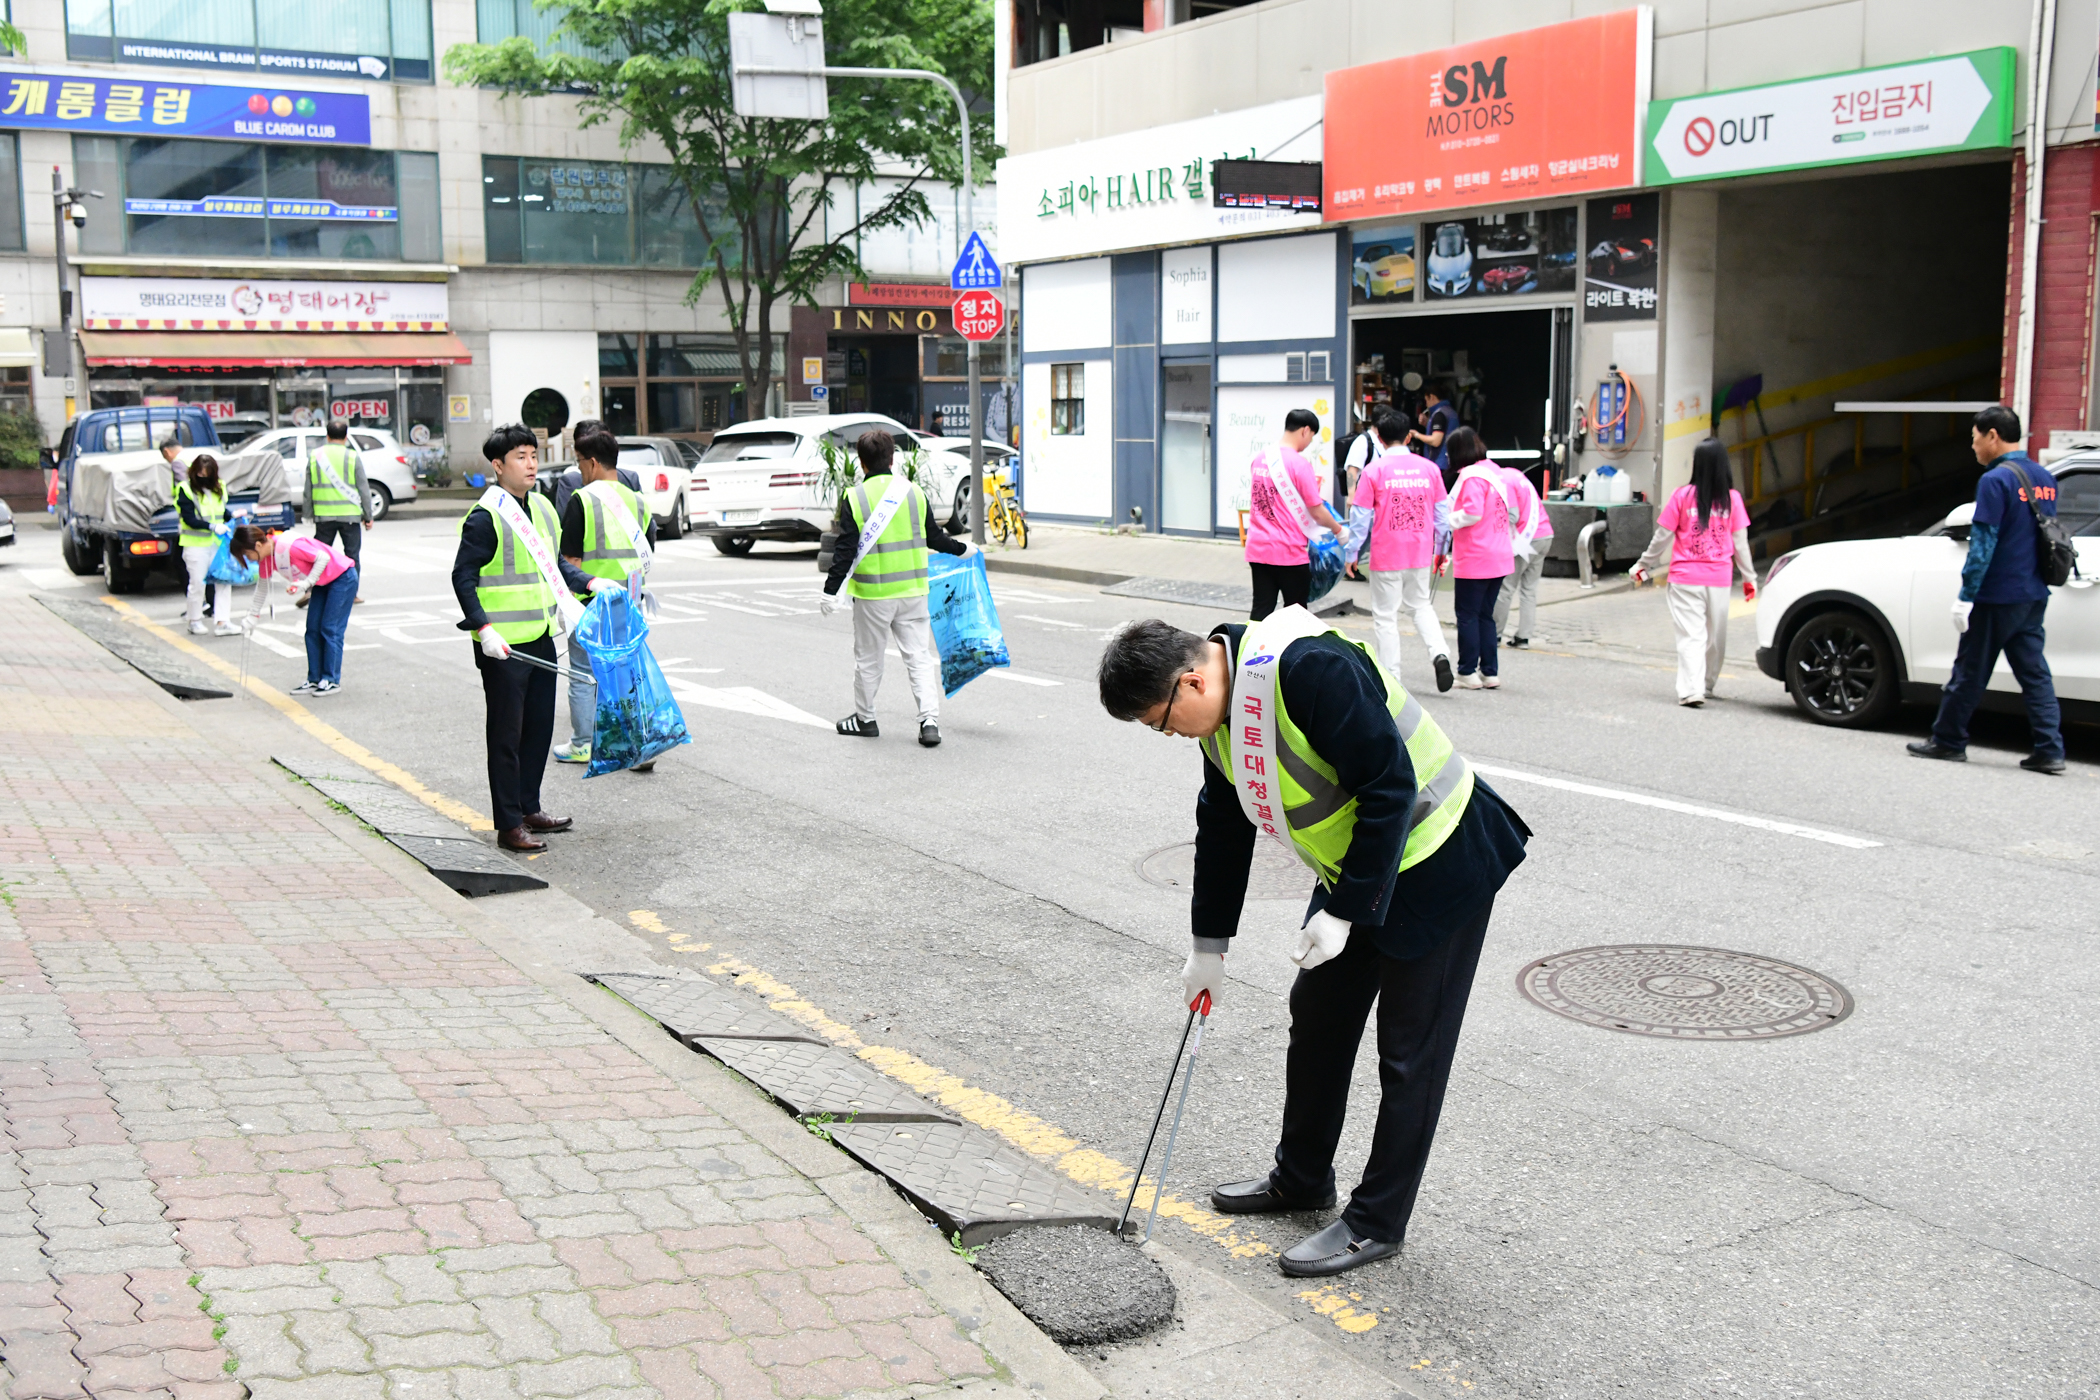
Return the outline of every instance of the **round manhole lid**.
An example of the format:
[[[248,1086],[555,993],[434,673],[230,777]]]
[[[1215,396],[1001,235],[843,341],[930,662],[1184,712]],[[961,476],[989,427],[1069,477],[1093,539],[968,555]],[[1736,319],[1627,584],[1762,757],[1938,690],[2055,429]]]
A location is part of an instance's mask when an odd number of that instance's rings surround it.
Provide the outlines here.
[[[1288,900],[1302,903],[1309,898],[1315,882],[1310,869],[1277,846],[1274,840],[1257,840],[1249,874],[1247,896],[1248,900]],[[1182,843],[1158,849],[1137,862],[1138,873],[1147,881],[1161,887],[1185,893],[1193,889],[1194,843]]]
[[[1525,966],[1516,978],[1519,991],[1530,1001],[1557,1014],[1600,1028],[1653,1037],[1704,1040],[1772,1039],[1824,1029],[1849,1016],[1855,1003],[1841,985],[1808,969],[1774,959],[1722,949],[1671,945],[1613,945],[1587,948],[1539,959]]]

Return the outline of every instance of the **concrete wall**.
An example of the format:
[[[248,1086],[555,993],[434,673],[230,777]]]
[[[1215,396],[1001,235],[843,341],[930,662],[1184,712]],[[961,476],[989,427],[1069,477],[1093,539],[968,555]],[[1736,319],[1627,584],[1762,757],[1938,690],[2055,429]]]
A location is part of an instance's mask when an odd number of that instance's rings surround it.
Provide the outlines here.
[[[1609,0],[1267,0],[1181,26],[1012,71],[1008,78],[1007,147],[1017,154],[1323,91],[1325,72],[1622,8]],[[2018,124],[2024,127],[2029,0],[1662,0],[1655,4],[1654,96],[1666,98],[1818,75],[1998,45],[2022,50]],[[2061,4],[2058,13],[2049,120],[2052,141],[2091,135],[2099,15],[2090,4]]]

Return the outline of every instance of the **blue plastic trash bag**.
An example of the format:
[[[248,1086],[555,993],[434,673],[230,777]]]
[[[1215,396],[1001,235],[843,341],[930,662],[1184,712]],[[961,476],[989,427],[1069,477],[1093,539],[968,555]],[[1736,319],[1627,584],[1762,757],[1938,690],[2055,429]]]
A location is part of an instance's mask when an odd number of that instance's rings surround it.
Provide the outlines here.
[[[243,587],[252,585],[257,581],[258,567],[252,560],[235,557],[231,551],[231,536],[219,538],[216,552],[208,568],[207,581]]]
[[[991,668],[1011,665],[991,591],[982,553],[964,557],[938,554],[930,555],[928,604],[934,640],[940,659],[944,694],[953,696],[962,686]]]
[[[597,696],[590,761],[585,778],[625,769],[653,760],[673,747],[691,742],[682,713],[647,645],[648,624],[624,588],[595,593],[573,635],[589,658]]]
[[[1345,553],[1337,539],[1330,535],[1311,543],[1309,550],[1311,580],[1308,601],[1316,601],[1330,592],[1342,575],[1345,563]]]

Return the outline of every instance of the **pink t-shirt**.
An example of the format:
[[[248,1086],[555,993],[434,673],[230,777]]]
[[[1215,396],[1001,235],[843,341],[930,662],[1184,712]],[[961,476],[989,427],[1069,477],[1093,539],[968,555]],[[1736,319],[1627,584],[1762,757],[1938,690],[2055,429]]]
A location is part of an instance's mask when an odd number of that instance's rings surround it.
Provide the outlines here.
[[[1250,562],[1281,565],[1295,565],[1308,563],[1310,538],[1298,524],[1288,505],[1279,499],[1268,470],[1265,452],[1256,454],[1250,465],[1250,500],[1245,557]],[[1323,504],[1313,466],[1304,456],[1281,446],[1273,450],[1279,452],[1288,477],[1295,484],[1308,518],[1313,518],[1313,507]]]
[[[316,581],[317,585],[330,584],[355,562],[335,544],[321,542],[310,536],[281,533],[276,538],[272,556],[261,565],[261,577],[266,580],[281,574],[286,576],[287,584],[303,583],[319,558],[327,561]]]
[[[1448,497],[1440,472],[1433,460],[1400,449],[1375,458],[1363,471],[1353,505],[1374,512],[1370,535],[1370,570],[1382,572],[1430,567],[1434,557],[1436,505]]]
[[[1669,582],[1683,585],[1729,587],[1733,580],[1733,532],[1750,524],[1740,493],[1731,489],[1729,513],[1712,517],[1704,529],[1700,527],[1696,488],[1688,484],[1673,492],[1656,522],[1659,528],[1673,532],[1672,559],[1668,569]]]
[[[1500,471],[1520,516],[1518,527],[1520,532],[1530,528],[1532,520],[1536,519],[1536,528],[1531,531],[1530,537],[1535,540],[1550,539],[1553,534],[1550,518],[1537,492],[1524,472],[1513,467],[1501,466]]]
[[[1474,525],[1454,529],[1452,568],[1454,578],[1479,579],[1507,577],[1515,568],[1508,513],[1515,500],[1513,495],[1508,504],[1482,475],[1461,475],[1453,501],[1453,513],[1480,517]]]

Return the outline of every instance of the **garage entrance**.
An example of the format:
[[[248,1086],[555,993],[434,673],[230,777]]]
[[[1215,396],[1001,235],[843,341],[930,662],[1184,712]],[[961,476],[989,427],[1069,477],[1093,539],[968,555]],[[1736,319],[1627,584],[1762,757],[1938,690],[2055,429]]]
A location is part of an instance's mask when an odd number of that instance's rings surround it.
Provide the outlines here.
[[[1462,423],[1477,430],[1494,456],[1509,465],[1528,467],[1539,464],[1550,430],[1551,405],[1565,405],[1568,332],[1572,325],[1572,308],[1541,307],[1365,317],[1352,321],[1353,400],[1358,413],[1370,419],[1389,406],[1413,426],[1420,426],[1425,391],[1438,382],[1449,384]]]

